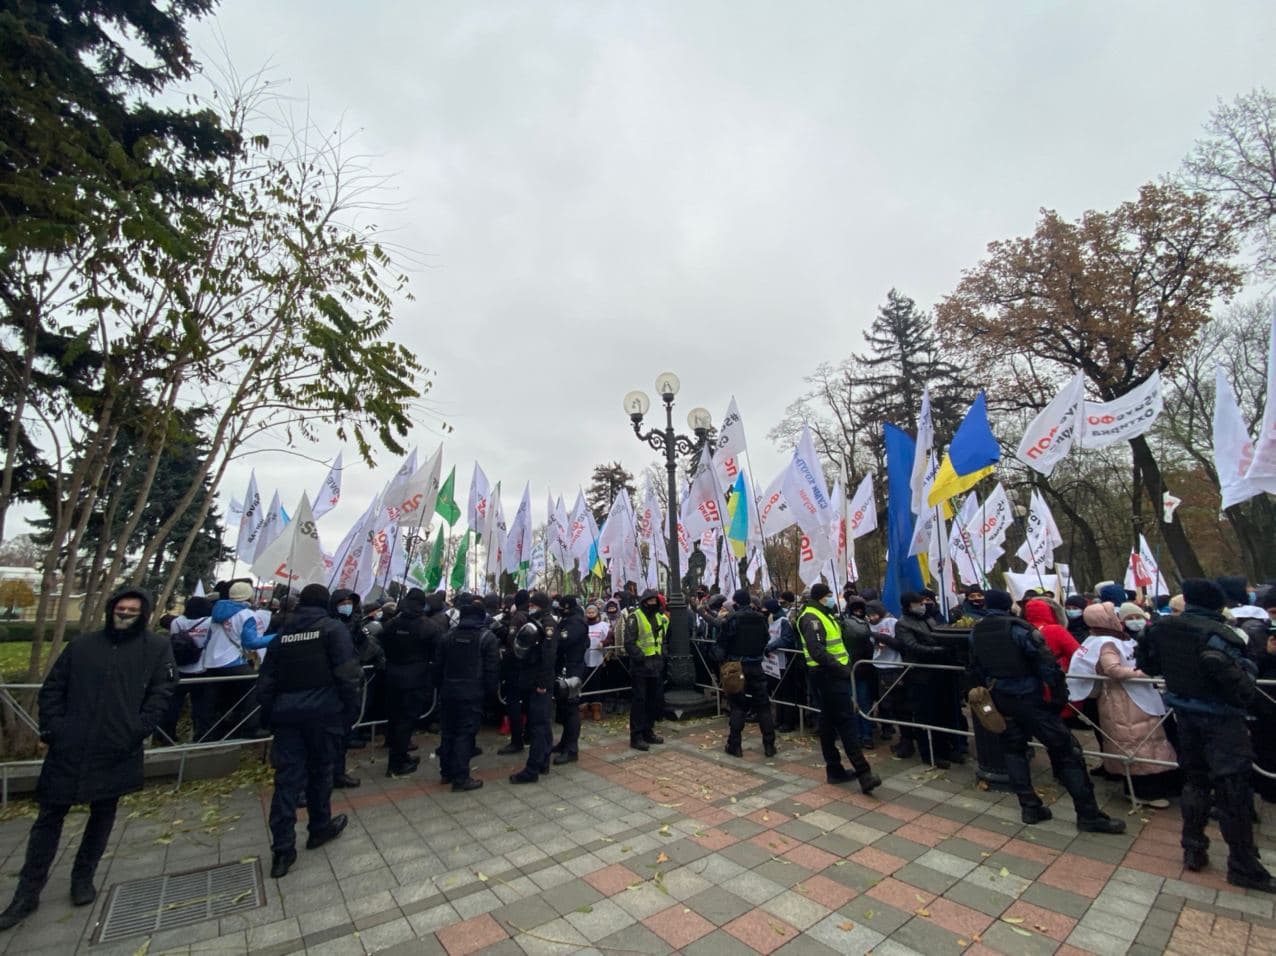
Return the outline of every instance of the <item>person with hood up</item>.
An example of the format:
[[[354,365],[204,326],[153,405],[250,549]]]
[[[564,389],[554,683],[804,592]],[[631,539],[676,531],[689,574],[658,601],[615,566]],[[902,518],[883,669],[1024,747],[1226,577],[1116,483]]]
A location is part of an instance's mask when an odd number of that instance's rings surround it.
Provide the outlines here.
[[[630,663],[632,685],[629,727],[631,748],[647,752],[652,744],[661,744],[665,741],[654,732],[655,722],[663,715],[663,688],[665,657],[665,643],[669,625],[669,617],[660,610],[659,593],[654,589],[647,589],[641,595],[638,606],[625,611],[623,631],[624,650]]]
[[[1175,709],[1180,766],[1183,774],[1181,843],[1185,867],[1196,872],[1209,866],[1207,833],[1212,798],[1218,812],[1220,829],[1229,849],[1226,879],[1230,884],[1276,894],[1276,882],[1261,862],[1253,834],[1251,777],[1253,752],[1246,720],[1256,692],[1254,663],[1247,653],[1246,641],[1223,618],[1224,594],[1215,582],[1191,577],[1182,581],[1185,613],[1157,620],[1137,648],[1137,663],[1143,672],[1166,678],[1165,702]]]
[[[420,588],[412,588],[404,596],[394,617],[387,621],[383,630],[382,643],[385,659],[387,720],[386,739],[388,752],[386,776],[409,775],[419,769],[419,759],[411,756],[412,734],[418,719],[426,709],[429,693],[432,658],[437,641],[442,637],[439,626],[442,617],[426,617],[426,596]]]
[[[561,615],[558,625],[555,672],[562,677],[584,681],[586,672],[586,655],[591,645],[589,627],[581,610],[578,599],[573,595],[566,595],[559,600]],[[553,764],[558,765],[576,762],[578,758],[581,717],[578,690],[575,698],[556,701],[557,720],[563,727],[559,741],[553,748]]]
[[[863,715],[872,710],[877,698],[878,687],[876,666],[855,667],[861,661],[870,661],[873,656],[873,645],[871,628],[867,616],[867,601],[856,593],[845,598],[845,614],[842,620],[843,633],[851,658],[857,710],[857,726],[862,750],[870,750],[875,748],[873,736],[873,722]]]
[[[551,612],[551,597],[543,591],[534,591],[529,596],[530,611],[526,620],[512,636],[515,657],[518,663],[517,685],[527,701],[528,717],[526,730],[528,741],[528,759],[523,769],[508,778],[512,784],[536,783],[541,774],[549,773],[553,738],[551,716],[551,703],[554,697],[556,652],[556,623]]]
[[[1250,656],[1256,660],[1265,653],[1270,619],[1266,610],[1258,606],[1257,593],[1248,589],[1246,579],[1241,576],[1221,576],[1216,580],[1227,602],[1226,606],[1235,626],[1243,633],[1246,639]]]
[[[270,643],[269,636],[259,628],[259,618],[250,605],[254,594],[251,583],[241,580],[230,582],[225,597],[214,602],[211,613],[211,627],[203,658],[206,677],[249,677],[255,673],[247,652],[263,649]],[[264,738],[269,735],[261,729],[259,718],[250,705],[253,695],[251,682],[246,680],[213,682],[218,737]]]
[[[1023,609],[1023,618],[1041,633],[1046,645],[1062,671],[1067,674],[1074,655],[1080,648],[1080,644],[1063,624],[1066,619],[1063,610],[1053,599],[1043,598],[1036,598],[1027,601]],[[1064,702],[1061,709],[1061,715],[1066,719],[1071,712],[1071,706]]]
[[[344,814],[333,817],[330,804],[336,751],[344,746],[345,729],[353,723],[359,710],[362,675],[348,630],[329,615],[330,595],[322,584],[308,584],[301,590],[297,608],[275,637],[257,680],[257,697],[264,723],[274,731],[271,757],[276,776],[269,819],[272,841],[272,878],[283,878],[296,860],[296,810],[304,795],[308,818],[308,849],[315,849],[340,836],[348,821]]]
[[[193,682],[189,679],[205,675],[204,652],[210,635],[212,602],[205,596],[193,596],[187,599],[182,613],[172,620],[169,626],[170,639],[173,644],[175,660],[179,657],[178,649],[183,648],[182,656],[186,663],[177,662],[179,681],[172,696],[169,710],[159,728],[165,736],[159,743],[175,742],[178,724],[185,701],[189,697],[194,741],[198,742],[209,732],[214,720],[214,685]],[[195,659],[190,661],[190,655],[196,655]]]
[[[1011,616],[1012,598],[1005,590],[991,589],[985,591],[988,614],[974,626],[969,637],[971,652],[969,671],[973,680],[989,689],[993,703],[1007,724],[1001,737],[1009,783],[1020,804],[1022,822],[1030,825],[1052,820],[1052,812],[1046,807],[1033,786],[1028,755],[1029,740],[1034,737],[1045,747],[1055,776],[1072,797],[1079,831],[1117,834],[1125,831],[1125,822],[1107,816],[1100,809],[1081,755],[1081,748],[1057,713],[1059,703],[1068,699],[1068,683],[1040,634],[1027,622]],[[1053,703],[1046,703],[1046,689]]]
[[[1064,604],[1064,611],[1066,619],[1065,626],[1076,642],[1080,645],[1089,635],[1089,631],[1083,620],[1084,611],[1089,603],[1083,595],[1077,594],[1071,594],[1066,597]]]
[[[742,735],[748,711],[756,713],[765,753],[768,758],[776,755],[775,726],[771,703],[768,697],[766,676],[762,668],[762,661],[770,637],[766,615],[752,606],[748,590],[741,588],[733,596],[734,609],[723,621],[720,628],[719,647],[724,661],[740,663],[743,675],[743,688],[739,693],[728,694],[729,714],[729,730],[725,753],[735,757],[743,757]]]
[[[347,589],[338,589],[330,595],[329,614],[345,626],[350,636],[361,670],[366,666],[372,670],[363,674],[365,700],[368,690],[366,683],[384,668],[385,656],[380,643],[372,636],[364,622],[359,594]],[[334,755],[334,775],[333,786],[337,789],[358,788],[361,781],[347,772],[346,753],[354,729],[353,724],[347,728],[346,738]]]
[[[950,611],[949,619],[952,624],[961,624],[972,627],[974,622],[982,618],[986,612],[984,591],[981,585],[973,585],[967,588],[964,598],[961,604]]]
[[[440,639],[434,657],[432,682],[439,695],[441,734],[439,760],[442,783],[450,783],[455,793],[479,789],[483,782],[471,776],[470,761],[477,751],[476,737],[481,721],[484,702],[496,696],[499,684],[499,640],[488,627],[487,612],[481,599],[468,593],[457,597],[457,625]]]
[[[1093,697],[1097,699],[1100,747],[1105,754],[1103,768],[1107,777],[1125,782],[1125,757],[1140,757],[1176,763],[1177,756],[1165,733],[1164,720],[1167,710],[1164,699],[1152,684],[1130,680],[1147,676],[1135,664],[1136,639],[1141,635],[1147,619],[1141,608],[1131,602],[1123,602],[1118,612],[1105,602],[1087,606],[1084,617],[1091,634],[1073,659],[1068,673],[1070,697],[1078,701]],[[1166,797],[1177,794],[1181,786],[1177,769],[1135,760],[1128,765],[1136,799],[1160,809],[1170,806]],[[1095,676],[1109,678],[1103,681],[1093,680]]]
[[[810,600],[799,614],[797,629],[801,639],[807,667],[820,696],[819,730],[822,754],[825,762],[827,783],[839,783],[857,779],[862,793],[867,795],[882,784],[881,778],[873,772],[858,743],[855,722],[855,710],[851,689],[850,653],[844,641],[842,628],[838,620],[836,600],[828,586],[818,581],[810,589]],[[837,746],[839,739],[855,773],[847,773]]]
[[[97,894],[93,876],[109,840],[120,796],[142,789],[144,774],[144,743],[167,713],[177,678],[169,636],[148,630],[153,601],[147,591],[131,587],[114,594],[106,604],[104,629],[84,633],[71,640],[53,665],[38,694],[40,738],[48,747],[35,790],[39,811],[29,835],[24,862],[13,899],[0,916],[0,930],[12,928],[36,910],[59,846],[64,819],[74,804],[89,804],[89,815],[71,871],[71,900],[76,907],[92,904]]]

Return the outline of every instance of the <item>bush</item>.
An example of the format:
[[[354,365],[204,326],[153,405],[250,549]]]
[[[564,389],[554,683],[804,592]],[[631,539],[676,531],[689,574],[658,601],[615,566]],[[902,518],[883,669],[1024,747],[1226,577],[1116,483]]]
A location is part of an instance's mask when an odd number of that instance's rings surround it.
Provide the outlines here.
[[[34,631],[34,621],[19,621],[0,625],[0,643],[18,641],[29,642],[33,639]],[[65,636],[67,640],[79,633],[78,624],[68,623]]]

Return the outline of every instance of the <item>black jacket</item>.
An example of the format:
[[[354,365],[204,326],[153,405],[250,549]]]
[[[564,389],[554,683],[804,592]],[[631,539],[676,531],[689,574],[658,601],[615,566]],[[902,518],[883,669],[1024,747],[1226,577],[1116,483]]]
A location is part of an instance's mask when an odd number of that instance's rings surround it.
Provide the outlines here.
[[[519,688],[523,690],[539,689],[548,691],[554,687],[555,667],[557,660],[555,622],[547,610],[537,610],[526,618],[526,622],[539,626],[541,633],[534,647],[523,657],[516,657],[518,664],[517,679]],[[516,643],[520,642],[519,632],[511,628],[512,639]]]
[[[442,636],[441,624],[446,620],[440,615],[426,618],[424,602],[418,598],[404,597],[395,616],[385,623],[381,641],[385,657],[386,679],[389,685],[399,689],[419,689],[429,686],[431,661],[437,640]]]
[[[481,701],[495,699],[499,683],[499,640],[488,627],[485,613],[470,614],[463,609],[456,626],[438,641],[432,665],[432,685],[439,691],[440,701],[461,700]],[[478,654],[480,665],[478,672],[469,678],[448,678],[449,662],[455,670],[456,639],[474,634],[479,639]]]
[[[556,646],[556,672],[563,673],[568,677],[584,678],[586,669],[585,664],[585,656],[589,646],[589,638],[588,627],[581,611],[578,609],[565,615],[559,622]]]
[[[49,746],[37,786],[37,798],[43,803],[76,804],[115,797],[143,787],[143,743],[166,714],[177,679],[169,636],[145,630],[151,609],[150,595],[141,590],[126,590],[112,597],[106,606],[107,628],[74,637],[53,665],[38,695],[40,736]],[[125,595],[142,598],[143,610],[137,627],[116,633],[111,622],[114,605]]]
[[[338,589],[332,593],[329,603],[329,614],[348,629],[359,664],[363,666],[370,666],[375,670],[382,670],[385,664],[385,655],[380,642],[375,635],[381,631],[381,624],[365,618],[362,612],[361,601],[357,593],[347,589]],[[345,600],[352,600],[353,604],[352,614],[348,617],[342,617],[337,612],[336,607]],[[374,634],[373,623],[377,626]]]
[[[931,623],[928,618],[916,616],[905,610],[897,620],[894,637],[904,661],[910,663],[933,664],[953,664],[953,658],[949,651],[940,645],[933,635]],[[948,672],[912,669],[907,678],[910,682],[918,684],[934,683],[948,678]]]
[[[303,605],[290,614],[287,623],[273,641],[260,670],[257,685],[257,697],[263,725],[297,725],[315,722],[349,727],[358,718],[362,685],[362,674],[347,627],[328,615],[326,608]],[[332,682],[321,687],[287,691],[279,688],[279,640],[285,636],[319,630],[324,644]]]

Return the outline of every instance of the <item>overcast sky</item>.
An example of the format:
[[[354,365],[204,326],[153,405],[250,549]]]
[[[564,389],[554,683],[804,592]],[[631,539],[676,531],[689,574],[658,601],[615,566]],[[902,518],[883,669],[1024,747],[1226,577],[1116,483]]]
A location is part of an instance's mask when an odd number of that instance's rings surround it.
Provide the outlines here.
[[[223,0],[214,18],[192,30],[199,58],[216,62],[222,43],[241,73],[265,64],[326,123],[339,122],[394,182],[393,238],[428,264],[413,275],[414,301],[399,307],[397,332],[436,373],[431,399],[455,432],[446,439],[445,466],[456,464],[463,498],[474,459],[504,485],[507,516],[528,479],[539,524],[547,488],[571,500],[595,463],[617,459],[636,473],[656,459],[630,432],[620,398],[668,368],[683,378],[675,420],[702,404],[718,419],[736,394],[760,483],[768,483],[787,457],[764,439],[815,364],[862,348],[862,334],[893,285],[929,309],[994,240],[1029,233],[1043,205],[1070,217],[1135,197],[1138,186],[1178,166],[1216,102],[1263,85],[1276,88],[1276,22],[1270,2],[865,3],[829,2],[414,3]],[[283,484],[285,504],[323,479],[323,466],[254,455],[262,495]],[[322,525],[330,548],[385,478],[355,465],[346,472],[346,499]],[[424,421],[412,436],[427,454],[438,442],[437,422]],[[241,495],[248,465],[232,470],[223,493]]]

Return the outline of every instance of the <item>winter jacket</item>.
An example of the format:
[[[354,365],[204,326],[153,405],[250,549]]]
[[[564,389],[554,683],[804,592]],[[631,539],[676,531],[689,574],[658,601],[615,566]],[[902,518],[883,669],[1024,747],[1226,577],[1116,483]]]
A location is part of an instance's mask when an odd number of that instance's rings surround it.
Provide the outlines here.
[[[443,635],[439,625],[444,621],[441,616],[425,617],[425,604],[420,598],[405,596],[399,605],[397,614],[385,623],[381,643],[384,652],[387,684],[398,689],[420,689],[430,685],[430,665],[436,642]]]
[[[1160,716],[1146,713],[1134,701],[1120,681],[1130,678],[1146,676],[1143,672],[1123,661],[1122,655],[1109,640],[1100,650],[1096,673],[1112,679],[1099,683],[1098,709],[1101,729],[1109,739],[1101,740],[1104,753],[1147,757],[1154,760],[1177,761],[1177,755],[1167,738]],[[1153,764],[1135,762],[1130,765],[1131,775],[1150,775],[1173,769]],[[1104,758],[1103,765],[1108,773],[1124,775],[1124,763],[1116,758]]]
[[[370,666],[377,671],[383,669],[385,662],[385,654],[380,642],[374,634],[362,613],[361,602],[358,594],[348,589],[338,589],[332,593],[329,603],[329,614],[340,623],[345,625],[350,635],[358,661],[361,666]],[[352,614],[348,617],[340,616],[337,612],[337,605],[351,599],[353,603]],[[381,630],[378,622],[377,631]]]
[[[518,632],[512,634],[516,646],[524,643],[519,633],[529,624],[539,627],[541,634],[526,655],[522,657],[515,655],[518,665],[516,678],[520,689],[524,691],[535,689],[548,691],[554,687],[555,671],[557,660],[557,646],[556,625],[552,615],[546,610],[534,609]]]
[[[1046,645],[1064,673],[1067,673],[1073,656],[1080,647],[1080,643],[1075,639],[1068,629],[1058,623],[1051,608],[1045,602],[1029,599],[1024,610],[1025,620],[1039,631],[1045,640]],[[1063,711],[1066,715],[1069,709],[1065,704]],[[1046,695],[1049,700],[1051,695],[1047,688]]]
[[[578,609],[563,616],[558,626],[558,637],[556,651],[556,671],[568,677],[577,677],[583,679],[586,671],[585,656],[590,646],[589,629],[582,612]]]
[[[348,630],[339,622],[330,617],[324,607],[302,606],[292,612],[275,640],[280,641],[292,635],[316,630],[320,632],[327,660],[328,681],[320,686],[297,690],[285,690],[280,687],[279,654],[271,652],[260,669],[256,690],[263,726],[292,726],[313,723],[349,727],[357,719],[360,707],[362,675]]]
[[[925,664],[953,664],[951,653],[939,644],[933,636],[931,623],[926,617],[915,615],[906,611],[898,618],[894,633],[894,638],[905,662]],[[907,679],[912,684],[932,684],[950,678],[947,672],[922,669],[914,669],[909,672]]]
[[[120,796],[143,787],[143,744],[166,714],[177,678],[169,636],[145,629],[151,610],[151,598],[147,592],[132,588],[112,596],[106,607],[107,627],[75,637],[54,663],[38,695],[40,736],[49,745],[35,793],[40,803],[79,804]],[[111,616],[117,601],[126,596],[139,597],[144,605],[138,626],[122,633],[114,630]]]
[[[238,665],[248,662],[244,651],[266,648],[271,637],[259,631],[257,617],[247,603],[222,599],[214,603],[211,616],[212,624],[204,655],[204,667],[210,669]]]
[[[457,625],[438,640],[431,666],[431,682],[438,692],[441,701],[480,701],[496,699],[499,682],[499,640],[487,626],[486,614],[481,607],[460,609]],[[479,645],[477,651],[480,664],[477,671],[466,676],[448,677],[449,666],[455,668],[457,663],[453,656],[457,653],[456,639],[465,637],[468,633],[478,635]]]

